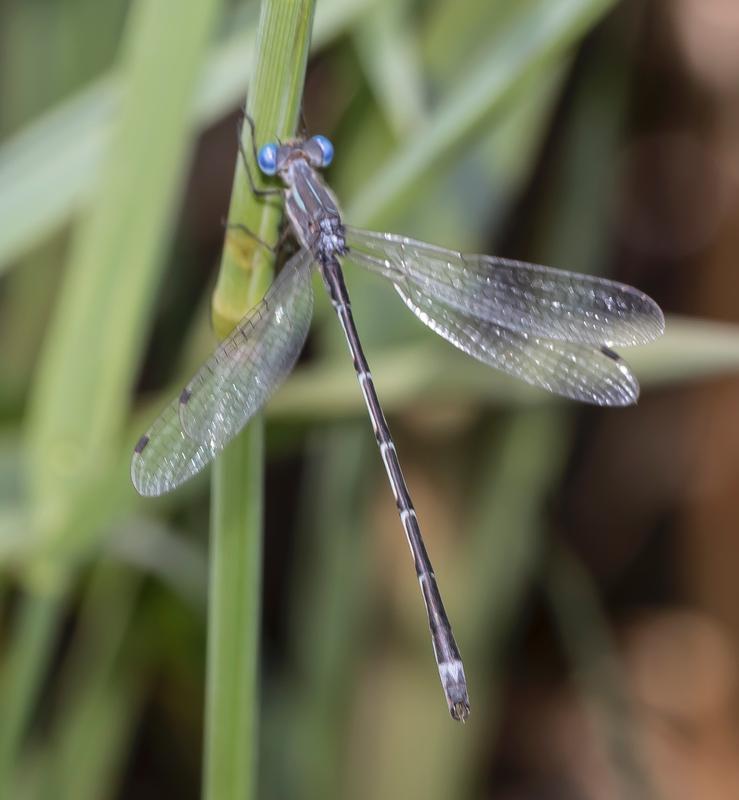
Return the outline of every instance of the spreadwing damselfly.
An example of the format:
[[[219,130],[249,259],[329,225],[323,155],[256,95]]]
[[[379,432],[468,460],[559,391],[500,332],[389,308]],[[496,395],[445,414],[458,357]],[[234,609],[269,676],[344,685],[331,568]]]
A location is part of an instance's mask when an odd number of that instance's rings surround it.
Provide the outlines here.
[[[464,722],[470,711],[464,670],[397,454],[352,315],[341,264],[350,263],[388,280],[406,305],[423,323],[468,355],[552,393],[602,406],[627,406],[638,400],[638,381],[613,347],[643,344],[663,334],[663,313],[651,298],[631,286],[605,279],[484,255],[466,255],[393,234],[368,232],[345,225],[334,196],[317,171],[330,165],[334,148],[324,136],[262,146],[255,158],[263,174],[282,179],[286,214],[300,249],[285,265],[261,302],[246,315],[137,443],[131,465],[132,482],[140,494],[153,497],[171,491],[203,469],[247,423],[292,370],[307,338],[313,310],[312,272],[320,273],[344,333],[414,563],[427,612],[435,658],[452,718]]]

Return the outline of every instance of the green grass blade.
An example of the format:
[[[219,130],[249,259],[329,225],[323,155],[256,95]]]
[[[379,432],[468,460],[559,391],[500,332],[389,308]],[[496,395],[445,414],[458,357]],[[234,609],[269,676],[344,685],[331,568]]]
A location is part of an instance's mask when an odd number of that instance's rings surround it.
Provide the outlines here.
[[[489,403],[504,405],[556,403],[560,401],[552,395],[462,356],[451,345],[429,335],[417,342],[396,346],[372,353],[372,367],[376,380],[383,388],[383,407],[390,413],[413,407],[456,405],[463,400],[471,406]],[[702,320],[668,317],[666,331],[661,339],[640,347],[624,349],[622,354],[638,378],[643,391],[733,374],[739,372],[739,326]],[[270,418],[311,421],[354,417],[366,413],[361,395],[357,395],[354,376],[345,370],[345,360],[337,356],[326,356],[295,370],[283,389],[271,400],[268,410]]]
[[[114,71],[51,110],[0,147],[0,250],[0,272],[10,266],[17,258],[72,219],[73,215],[89,203],[98,171],[105,153],[111,125],[119,109],[121,90],[119,73]],[[191,107],[193,134],[212,124],[238,105],[245,93],[253,60],[256,30],[250,19],[243,21],[239,16],[234,23],[234,31],[213,49],[201,72],[198,89]],[[323,47],[355,24],[376,0],[325,0],[317,11],[313,42],[315,48]]]
[[[241,800],[255,796],[258,744],[258,665],[261,600],[263,449],[263,432],[260,424],[253,424],[246,433],[228,447],[214,465],[212,494],[206,704],[204,795],[209,800]]]
[[[420,56],[414,30],[406,23],[410,13],[408,1],[383,0],[365,16],[364,24],[357,26],[355,37],[357,51],[369,81],[388,122],[397,137],[401,137],[419,129],[425,118],[424,86]]]
[[[125,39],[123,100],[103,167],[95,176],[99,181],[95,205],[80,225],[37,371],[27,432],[29,473],[28,477],[33,533],[41,533],[48,547],[44,564],[34,572],[50,596],[31,593],[22,599],[16,629],[8,644],[9,654],[3,665],[0,704],[14,713],[4,715],[1,725],[0,795],[9,796],[10,773],[17,760],[15,753],[33,707],[57,625],[59,599],[54,593],[65,586],[68,555],[96,523],[87,511],[94,502],[116,504],[99,489],[99,483],[116,462],[147,311],[152,306],[161,252],[168,232],[190,139],[186,123],[200,64],[221,0],[209,0],[183,8],[176,0],[151,3],[140,0],[133,7]]]
[[[128,410],[130,388],[138,367],[139,353],[146,330],[146,320],[155,300],[165,242],[169,233],[191,140],[187,123],[200,65],[221,0],[206,0],[185,13],[175,0],[151,5],[141,1],[134,5],[126,40],[124,68],[127,79],[120,115],[111,139],[91,213],[81,225],[70,254],[70,264],[39,364],[32,400],[28,435],[31,466],[30,483],[35,505],[47,515],[40,523],[47,529],[60,530],[79,496],[91,494],[102,469],[117,458],[119,439]]]
[[[211,519],[211,567],[207,677],[204,797],[210,800],[241,800],[255,796],[258,731],[258,649],[260,623],[263,469],[263,422],[258,417],[230,444],[213,469],[213,503]],[[293,135],[298,121],[314,11],[313,0],[301,0],[287,4],[278,0],[264,0],[258,29],[256,68],[246,108],[256,124],[258,144]],[[244,235],[227,237],[213,301],[213,320],[218,334],[226,334],[262,296],[270,281],[274,255]],[[280,212],[277,205],[261,202],[251,191],[241,159],[236,168],[228,221],[245,225],[264,241],[275,242]],[[259,173],[253,161],[250,126],[244,125],[241,138],[254,177]]]
[[[488,123],[492,114],[519,92],[548,65],[575,43],[613,4],[613,0],[560,0],[556,3],[543,0],[519,14],[517,26],[465,80],[459,82],[457,89],[429,122],[423,136],[408,141],[351,203],[347,215],[354,225],[377,225],[380,220],[388,219],[402,201],[404,193],[411,191],[429,171],[455,156],[455,149],[468,141]]]

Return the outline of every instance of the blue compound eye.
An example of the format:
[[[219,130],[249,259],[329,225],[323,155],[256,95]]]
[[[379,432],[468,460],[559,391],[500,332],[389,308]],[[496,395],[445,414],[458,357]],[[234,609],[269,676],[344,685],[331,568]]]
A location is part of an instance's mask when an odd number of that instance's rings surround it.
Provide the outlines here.
[[[277,168],[277,154],[278,150],[277,145],[270,143],[260,148],[257,159],[260,170],[266,175],[271,176],[276,174]]]
[[[312,141],[318,145],[321,151],[322,155],[321,167],[326,167],[330,165],[332,161],[334,153],[334,149],[330,140],[324,136],[321,135],[312,136]]]

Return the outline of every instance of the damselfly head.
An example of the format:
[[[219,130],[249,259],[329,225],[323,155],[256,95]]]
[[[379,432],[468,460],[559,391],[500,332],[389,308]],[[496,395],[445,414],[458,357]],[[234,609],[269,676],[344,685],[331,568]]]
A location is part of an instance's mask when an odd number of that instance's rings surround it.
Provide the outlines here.
[[[333,159],[334,149],[329,139],[322,135],[318,135],[306,140],[296,140],[282,144],[268,143],[261,147],[257,155],[258,166],[265,175],[271,176],[282,173],[288,169],[290,164],[302,160],[306,161],[315,169],[321,169],[329,166]]]

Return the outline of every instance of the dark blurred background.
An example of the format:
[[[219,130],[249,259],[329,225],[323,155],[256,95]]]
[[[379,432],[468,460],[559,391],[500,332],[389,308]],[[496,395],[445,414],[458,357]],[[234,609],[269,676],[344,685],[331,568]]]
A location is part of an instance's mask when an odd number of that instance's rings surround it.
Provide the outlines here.
[[[739,798],[739,579],[739,271],[739,4],[732,0],[539,1],[367,2],[320,4],[304,97],[305,126],[333,138],[337,157],[328,175],[351,222],[415,236],[447,246],[608,275],[647,291],[666,310],[668,331],[661,342],[625,353],[643,385],[638,407],[607,410],[560,402],[469,362],[420,326],[386,287],[362,275],[348,275],[358,322],[467,667],[473,714],[462,729],[449,720],[428,644],[425,617],[393,502],[339,330],[319,291],[316,324],[299,367],[268,409],[260,769],[260,797],[493,797],[507,800],[577,798]],[[38,684],[23,733],[13,738],[14,714],[0,715],[0,755],[12,753],[12,797],[196,798],[200,791],[206,628],[208,482],[200,479],[163,502],[138,502],[123,469],[113,469],[98,511],[83,544],[28,543],[35,533],[21,478],[39,369],[57,296],[74,256],[73,238],[89,202],[83,189],[67,192],[51,161],[58,144],[70,164],[75,143],[115,113],[108,91],[132,4],[119,0],[6,0],[0,3],[0,215],[0,511],[2,692],[7,700]],[[122,464],[132,440],[212,345],[206,308],[223,239],[247,71],[228,84],[197,123],[162,263],[167,265],[143,327],[129,420],[119,435]],[[258,5],[232,2],[223,9],[209,52],[251,39]],[[22,649],[27,598],[50,595],[60,611],[43,647]],[[403,170],[448,120],[458,120],[454,150],[441,150],[418,178],[403,186]],[[509,86],[501,97],[483,94],[488,78]],[[95,163],[91,155],[80,177],[90,182]],[[402,190],[382,193],[395,178]]]

